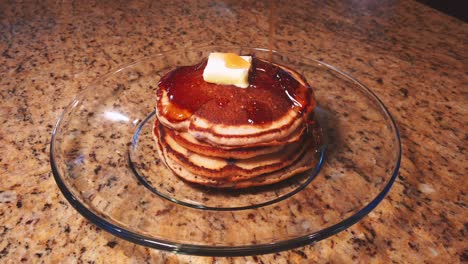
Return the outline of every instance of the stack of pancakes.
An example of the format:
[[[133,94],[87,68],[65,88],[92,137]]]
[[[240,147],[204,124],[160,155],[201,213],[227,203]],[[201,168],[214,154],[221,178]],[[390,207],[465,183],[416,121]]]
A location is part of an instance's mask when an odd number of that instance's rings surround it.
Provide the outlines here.
[[[160,157],[176,175],[189,182],[216,187],[242,188],[276,183],[309,169],[314,166],[315,146],[308,128],[315,105],[311,89],[303,78],[291,69],[254,58],[249,79],[250,86],[244,89],[232,86],[208,83],[203,80],[202,73],[206,61],[196,65],[179,67],[161,78],[157,92],[156,119],[153,131]]]

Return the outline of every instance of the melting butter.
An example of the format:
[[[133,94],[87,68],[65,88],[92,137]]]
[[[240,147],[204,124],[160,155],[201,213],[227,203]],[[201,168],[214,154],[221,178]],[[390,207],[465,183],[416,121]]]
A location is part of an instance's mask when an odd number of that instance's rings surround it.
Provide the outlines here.
[[[252,57],[250,56],[239,56],[233,53],[210,53],[207,64],[205,68],[203,73],[203,77],[206,82],[225,85],[233,85],[240,88],[246,88],[249,86],[248,79],[248,75],[251,67]]]

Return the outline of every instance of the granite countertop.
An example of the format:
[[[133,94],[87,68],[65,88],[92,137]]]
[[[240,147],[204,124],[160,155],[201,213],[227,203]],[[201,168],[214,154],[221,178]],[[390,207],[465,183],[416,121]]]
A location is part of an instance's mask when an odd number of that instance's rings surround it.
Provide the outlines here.
[[[0,262],[7,263],[105,263],[159,263],[302,263],[312,261],[323,263],[375,262],[380,263],[460,263],[468,261],[467,230],[467,172],[466,145],[467,140],[468,24],[413,1],[279,1],[275,49],[287,52],[297,52],[332,64],[350,73],[373,90],[393,114],[401,133],[403,156],[399,175],[389,194],[378,207],[360,222],[334,236],[308,246],[273,254],[231,258],[186,256],[143,247],[115,237],[96,227],[74,210],[56,186],[49,163],[49,145],[52,129],[60,114],[73,97],[94,79],[124,63],[161,51],[210,43],[221,45],[229,44],[268,47],[268,8],[264,3],[253,1],[174,1],[167,3],[152,1],[77,1],[22,3],[3,0],[0,4],[0,109],[2,126],[0,136]]]

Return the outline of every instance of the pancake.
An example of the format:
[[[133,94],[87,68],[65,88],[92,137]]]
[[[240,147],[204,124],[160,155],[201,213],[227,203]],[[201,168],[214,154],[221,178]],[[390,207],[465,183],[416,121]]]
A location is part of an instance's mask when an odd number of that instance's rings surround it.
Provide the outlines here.
[[[242,177],[234,177],[237,180],[233,180],[233,178],[210,178],[199,175],[190,170],[184,165],[182,165],[173,159],[164,146],[163,142],[160,141],[158,135],[155,133],[156,148],[161,158],[168,168],[170,168],[174,173],[176,175],[185,181],[205,186],[220,188],[230,188],[234,189],[268,185],[280,182],[315,167],[317,163],[314,158],[316,153],[316,151],[313,144],[308,144],[302,153],[290,164],[278,170],[246,178]]]
[[[232,182],[237,181],[244,180],[255,177],[259,175],[279,170],[291,164],[300,157],[303,152],[310,144],[310,142],[300,141],[288,145],[276,152],[257,156],[247,159],[234,159],[206,156],[192,152],[180,145],[167,134],[156,120],[153,132],[158,145],[162,150],[166,160],[170,160],[194,174],[206,178]]]
[[[176,175],[185,181],[202,185],[223,188],[244,188],[271,184],[281,181],[312,168],[316,165],[315,157],[316,147],[315,136],[310,126],[315,106],[312,90],[302,76],[293,70],[281,65],[271,63],[254,57],[248,77],[248,88],[241,88],[230,85],[223,85],[206,82],[203,78],[203,71],[206,65],[206,61],[190,66],[183,66],[175,69],[161,78],[156,93],[156,119],[154,123],[153,132],[157,150],[161,159]]]
[[[158,120],[167,128],[181,132],[185,132],[198,140],[216,146],[235,147],[239,146],[278,145],[277,143],[288,141],[293,134],[303,130],[305,121],[315,106],[311,90],[305,80],[297,73],[286,67],[268,63],[260,59],[254,58],[252,62],[252,71],[249,76],[249,87],[244,89],[228,85],[220,85],[204,82],[202,74],[206,62],[191,66],[180,67],[167,74],[161,79],[157,93],[156,111]]]
[[[178,144],[190,151],[203,155],[225,158],[240,159],[246,159],[258,156],[277,152],[285,148],[286,145],[294,143],[300,140],[303,130],[302,128],[293,134],[288,140],[283,142],[277,141],[266,146],[260,145],[259,146],[243,147],[214,146],[194,138],[190,133],[184,132],[179,132],[165,128],[161,124],[158,128],[164,130],[164,133]]]

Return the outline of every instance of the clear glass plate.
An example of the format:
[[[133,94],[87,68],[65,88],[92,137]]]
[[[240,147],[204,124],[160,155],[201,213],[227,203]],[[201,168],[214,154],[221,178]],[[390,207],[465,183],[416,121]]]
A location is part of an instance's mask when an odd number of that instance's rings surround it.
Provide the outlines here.
[[[303,75],[312,87],[317,101],[316,118],[319,125],[316,129],[316,156],[313,169],[281,183],[265,187],[242,190],[219,190],[201,187],[184,182],[172,174],[159,159],[151,134],[151,129],[154,118],[155,93],[160,77],[177,66],[195,64],[213,51],[232,52],[240,54],[253,54],[258,57],[268,59],[271,53],[265,49],[207,46],[189,50],[179,50],[146,57],[101,77],[76,97],[59,119],[53,133],[50,152],[52,169],[57,184],[68,201],[86,218],[101,228],[124,239],[150,247],[188,254],[205,255],[248,255],[274,252],[293,248],[326,238],[352,225],[376,207],[389,190],[398,172],[401,155],[400,139],[395,123],[382,102],[366,87],[350,76],[335,68],[322,62],[289,54],[273,53],[274,61],[294,69]]]

